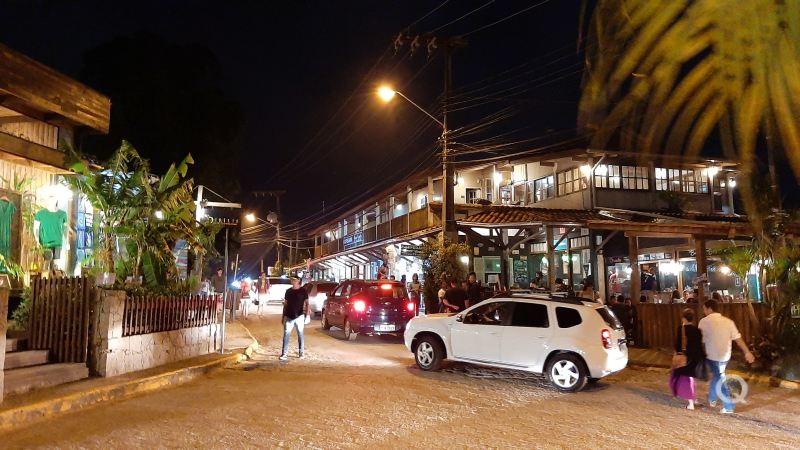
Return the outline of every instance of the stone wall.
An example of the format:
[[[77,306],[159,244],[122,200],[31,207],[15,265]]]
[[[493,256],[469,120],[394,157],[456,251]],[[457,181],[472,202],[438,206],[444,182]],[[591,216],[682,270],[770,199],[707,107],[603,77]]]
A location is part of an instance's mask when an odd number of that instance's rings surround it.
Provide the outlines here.
[[[0,290],[0,404],[3,400],[4,386],[4,368],[5,358],[6,342],[8,307],[9,289],[3,286]]]
[[[123,317],[125,297],[125,291],[101,290],[98,296],[97,310],[93,342],[95,359],[90,362],[90,367],[94,373],[104,377],[120,375],[126,373],[146,369],[212,352],[216,349],[217,335],[217,325],[213,324],[205,326],[123,337]]]

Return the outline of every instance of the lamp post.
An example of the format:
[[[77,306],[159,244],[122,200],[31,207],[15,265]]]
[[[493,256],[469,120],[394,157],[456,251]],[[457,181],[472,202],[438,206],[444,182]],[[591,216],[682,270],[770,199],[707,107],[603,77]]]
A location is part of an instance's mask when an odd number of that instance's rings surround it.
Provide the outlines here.
[[[458,238],[455,220],[454,207],[454,173],[452,164],[449,160],[448,145],[447,111],[446,106],[442,121],[438,119],[401,92],[395,90],[387,86],[382,86],[377,90],[377,94],[385,103],[391,101],[395,96],[399,96],[405,100],[434,121],[442,128],[441,143],[442,141],[442,168],[443,172],[442,185],[442,211],[443,223],[441,236],[444,239],[456,244]],[[446,91],[449,91],[449,78],[446,78]]]
[[[275,240],[276,244],[276,249],[277,259],[276,266],[280,266],[281,264],[280,234],[280,223],[277,214],[274,212],[269,212],[267,216],[267,221],[257,216],[252,212],[248,212],[244,217],[247,222],[254,223],[258,222],[275,228],[276,236]]]

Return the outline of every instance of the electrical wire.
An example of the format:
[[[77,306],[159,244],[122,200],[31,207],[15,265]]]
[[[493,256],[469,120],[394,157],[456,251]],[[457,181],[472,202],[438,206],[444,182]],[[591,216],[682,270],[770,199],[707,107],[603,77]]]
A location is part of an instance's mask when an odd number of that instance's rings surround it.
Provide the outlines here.
[[[484,4],[451,21],[430,31],[429,33],[434,33],[446,27],[458,22],[463,19],[484,8],[490,5],[496,1],[494,0],[490,0]]]
[[[538,7],[550,2],[552,0],[544,0],[542,1],[501,19],[471,31],[463,35],[463,37],[466,37],[506,21],[512,18]]]

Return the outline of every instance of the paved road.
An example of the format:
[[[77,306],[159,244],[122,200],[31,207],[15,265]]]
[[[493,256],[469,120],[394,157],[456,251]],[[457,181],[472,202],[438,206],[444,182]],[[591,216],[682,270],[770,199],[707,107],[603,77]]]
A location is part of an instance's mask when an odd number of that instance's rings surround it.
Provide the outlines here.
[[[398,339],[360,338],[355,342],[342,341],[340,331],[323,332],[316,323],[307,333],[308,359],[278,363],[280,320],[274,314],[259,320],[253,316],[246,322],[263,346],[252,361],[235,368],[219,371],[192,383],[134,399],[104,405],[0,437],[0,448],[256,448],[347,448],[367,446],[374,448],[689,448],[797,448],[800,444],[800,393],[779,389],[754,388],[748,404],[735,416],[723,416],[707,407],[689,412],[667,394],[664,373],[629,369],[580,394],[560,394],[550,389],[542,379],[518,373],[477,369],[452,363],[442,372],[426,373],[414,368],[412,358]]]

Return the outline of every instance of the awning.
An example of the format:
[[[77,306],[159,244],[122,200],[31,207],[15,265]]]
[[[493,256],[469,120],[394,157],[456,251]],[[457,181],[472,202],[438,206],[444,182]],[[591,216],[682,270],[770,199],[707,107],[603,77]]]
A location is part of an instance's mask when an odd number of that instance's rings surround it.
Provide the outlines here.
[[[582,225],[591,220],[609,219],[608,217],[597,212],[585,210],[565,209],[554,209],[527,207],[503,206],[493,206],[488,209],[458,220],[458,225],[471,226],[489,226],[493,228],[521,228],[536,224]]]
[[[427,228],[414,232],[392,238],[374,242],[341,252],[309,261],[309,267],[318,264],[331,268],[330,262],[334,261],[349,266],[369,263],[370,258],[379,259],[384,255],[382,249],[388,245],[399,243],[403,243],[433,235],[440,233],[441,226]]]

